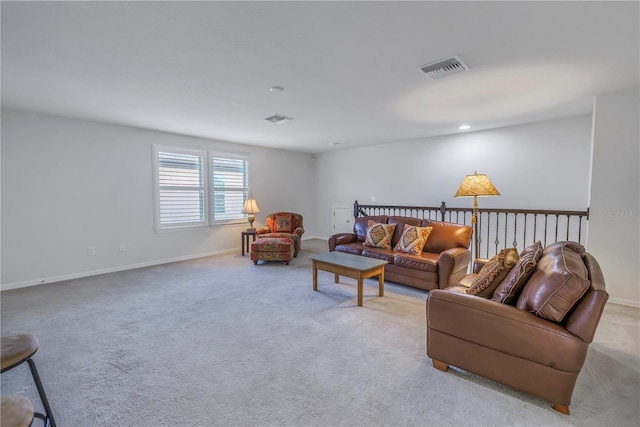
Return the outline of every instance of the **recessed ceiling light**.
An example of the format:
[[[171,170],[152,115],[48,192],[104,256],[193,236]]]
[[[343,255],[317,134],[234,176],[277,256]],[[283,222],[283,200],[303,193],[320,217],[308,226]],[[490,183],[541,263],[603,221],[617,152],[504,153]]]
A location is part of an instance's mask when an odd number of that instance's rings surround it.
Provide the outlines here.
[[[459,126],[459,130],[465,130],[470,129],[471,126],[469,125],[465,125],[467,124]]]
[[[334,146],[340,145],[342,143],[338,142],[332,142],[330,143],[329,144],[329,145]]]
[[[284,91],[284,88],[280,86],[271,86],[269,90],[274,93],[279,93]]]

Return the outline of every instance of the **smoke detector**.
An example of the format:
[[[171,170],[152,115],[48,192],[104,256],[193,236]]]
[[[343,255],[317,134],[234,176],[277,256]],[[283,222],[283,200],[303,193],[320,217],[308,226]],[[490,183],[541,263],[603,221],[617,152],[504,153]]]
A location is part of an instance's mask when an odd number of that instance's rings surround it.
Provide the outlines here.
[[[263,119],[270,122],[276,124],[285,123],[283,122],[294,120],[293,118],[282,115],[277,114]]]
[[[465,64],[462,61],[456,54],[454,56],[433,62],[419,67],[420,70],[433,80],[438,79],[469,70],[469,67]]]

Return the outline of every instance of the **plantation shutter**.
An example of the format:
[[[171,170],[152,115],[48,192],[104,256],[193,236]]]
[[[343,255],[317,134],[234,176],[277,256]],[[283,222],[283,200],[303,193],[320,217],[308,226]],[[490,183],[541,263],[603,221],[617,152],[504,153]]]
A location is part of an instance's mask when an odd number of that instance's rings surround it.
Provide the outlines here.
[[[249,175],[248,171],[249,163],[248,159],[244,157],[235,157],[219,156],[214,154],[212,157],[213,203],[213,222],[227,222],[231,220],[245,219],[247,215],[242,213],[244,202],[248,196],[249,188]]]
[[[168,228],[178,226],[206,225],[206,215],[205,211],[206,203],[205,178],[205,152],[175,151],[166,151],[158,148],[155,155],[156,165],[157,187],[157,227],[162,228]]]

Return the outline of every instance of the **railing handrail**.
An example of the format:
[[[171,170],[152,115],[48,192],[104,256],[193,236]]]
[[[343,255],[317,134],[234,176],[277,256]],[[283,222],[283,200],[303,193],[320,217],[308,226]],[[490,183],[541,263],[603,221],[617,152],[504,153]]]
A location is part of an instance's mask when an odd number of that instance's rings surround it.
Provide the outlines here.
[[[443,211],[443,206],[445,212],[450,212],[454,211],[463,212],[473,212],[473,208],[452,207],[446,206],[445,201],[438,207],[424,206],[386,205],[363,205],[355,201],[354,206],[354,213],[358,211],[360,215],[354,215],[354,217],[362,216],[366,216],[365,212],[361,209],[373,209],[371,208],[382,209],[409,210],[438,211]],[[482,212],[501,213],[530,214],[559,215],[585,216],[589,220],[589,208],[583,211],[567,210],[555,210],[516,208],[482,208]]]
[[[551,215],[555,215],[559,216],[561,215],[582,216],[586,216],[588,220],[589,209],[582,211],[560,210],[551,210],[529,209],[496,208],[481,208],[482,212],[499,213],[528,214]],[[451,208],[447,207],[447,211],[459,211],[472,212],[474,208]]]
[[[377,209],[400,210],[411,210],[434,211],[439,211],[441,214],[441,218],[444,218],[445,213],[448,209],[444,201],[440,206],[436,207],[413,206],[393,205],[360,205],[356,199],[354,206],[354,217],[356,218],[360,216],[367,216],[363,209]]]

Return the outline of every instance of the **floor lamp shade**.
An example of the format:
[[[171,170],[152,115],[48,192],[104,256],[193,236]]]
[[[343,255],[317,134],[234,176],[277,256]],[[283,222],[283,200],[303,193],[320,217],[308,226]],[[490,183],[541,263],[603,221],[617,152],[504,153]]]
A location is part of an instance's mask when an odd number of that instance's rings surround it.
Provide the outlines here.
[[[242,213],[248,214],[248,220],[250,224],[250,228],[247,229],[247,231],[255,231],[255,228],[253,228],[253,223],[255,219],[255,213],[260,213],[260,210],[255,199],[249,197],[245,202]]]
[[[477,197],[480,196],[498,196],[500,194],[493,184],[485,174],[478,174],[476,171],[474,174],[466,176],[457,191],[454,197],[474,197],[474,202],[472,218],[472,224],[474,225],[475,245],[475,252],[474,256],[478,257],[479,245],[477,223],[478,206]]]
[[[493,184],[485,174],[480,174],[476,173],[466,176],[457,191],[454,197],[479,196],[496,196],[500,194]]]

